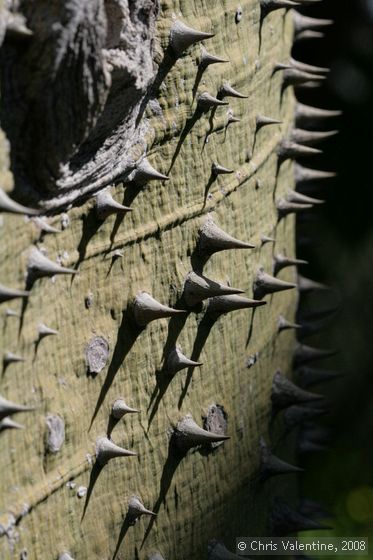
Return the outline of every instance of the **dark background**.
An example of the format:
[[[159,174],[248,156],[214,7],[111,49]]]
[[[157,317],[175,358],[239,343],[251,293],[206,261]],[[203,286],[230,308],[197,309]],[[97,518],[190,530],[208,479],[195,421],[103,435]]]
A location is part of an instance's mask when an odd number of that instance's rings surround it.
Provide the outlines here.
[[[304,219],[298,220],[297,232],[300,243],[297,249],[298,256],[311,261],[310,267],[301,269],[304,274],[335,287],[335,292],[318,294],[316,302],[323,307],[340,300],[340,308],[331,325],[313,337],[303,340],[307,344],[325,348],[335,347],[338,351],[336,357],[320,363],[320,367],[338,370],[344,374],[343,379],[314,389],[327,395],[331,405],[331,412],[321,424],[330,430],[328,450],[300,457],[306,472],[301,481],[301,495],[321,501],[335,518],[329,521],[335,528],[319,535],[352,536],[370,536],[372,550],[368,556],[373,559],[373,264],[373,142],[373,0],[326,0],[318,5],[300,10],[306,15],[334,19],[334,25],[326,30],[326,38],[307,41],[295,45],[293,55],[299,60],[331,69],[327,82],[320,88],[309,90],[299,90],[295,93],[300,101],[323,108],[343,110],[343,115],[325,124],[324,129],[338,128],[340,134],[319,146],[326,153],[304,163],[308,166],[338,172],[336,179],[321,182],[313,194],[326,200],[326,204],[314,213],[315,221],[305,223]]]

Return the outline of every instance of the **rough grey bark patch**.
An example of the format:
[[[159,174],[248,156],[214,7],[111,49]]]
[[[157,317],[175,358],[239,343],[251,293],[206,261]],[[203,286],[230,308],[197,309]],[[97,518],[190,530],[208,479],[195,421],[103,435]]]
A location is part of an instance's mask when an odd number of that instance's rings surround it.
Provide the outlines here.
[[[91,339],[87,345],[86,350],[86,361],[89,374],[96,374],[100,372],[105,366],[107,362],[109,353],[109,343],[102,337],[98,336]]]
[[[135,161],[131,155],[132,148],[142,140],[145,128],[139,123],[144,107],[142,102],[154,76],[152,57],[152,43],[158,6],[158,0],[73,0],[44,2],[37,0],[33,2],[21,2],[21,11],[34,35],[21,44],[5,39],[0,53],[1,69],[1,122],[11,144],[11,165],[15,180],[15,196],[21,199],[29,199],[47,209],[57,209],[74,202],[125,176],[134,168]],[[143,144],[135,159],[145,150]]]
[[[204,428],[207,430],[217,434],[226,435],[228,426],[228,417],[224,407],[218,404],[214,404],[209,407],[207,416],[204,422]],[[222,444],[222,442],[214,442],[209,445],[214,448]]]
[[[47,437],[47,448],[50,453],[57,453],[61,448],[64,442],[65,438],[65,424],[63,418],[57,415],[50,414],[46,417],[46,421],[48,430]]]

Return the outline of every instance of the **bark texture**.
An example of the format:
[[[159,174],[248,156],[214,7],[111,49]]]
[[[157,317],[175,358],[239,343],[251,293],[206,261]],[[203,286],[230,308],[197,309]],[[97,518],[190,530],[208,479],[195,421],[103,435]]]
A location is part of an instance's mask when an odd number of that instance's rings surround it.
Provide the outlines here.
[[[274,63],[288,61],[292,40],[292,12],[277,10],[261,21],[258,0],[242,0],[240,18],[234,1],[166,0],[162,2],[114,0],[36,0],[15,6],[34,35],[26,39],[5,36],[2,48],[0,177],[2,188],[23,203],[34,203],[54,214],[47,221],[61,233],[42,234],[36,220],[1,213],[0,283],[24,290],[28,254],[35,245],[54,261],[77,270],[77,274],[35,280],[29,299],[5,302],[0,305],[3,352],[19,353],[26,361],[8,364],[0,380],[1,395],[15,402],[35,406],[35,411],[15,417],[26,429],[3,431],[0,436],[0,558],[18,558],[25,549],[29,560],[58,558],[65,550],[76,559],[148,559],[156,551],[166,560],[206,559],[208,542],[216,537],[232,550],[237,535],[267,534],[272,491],[257,484],[261,436],[267,437],[271,413],[270,390],[276,368],[289,371],[293,341],[292,331],[277,332],[278,316],[293,320],[297,292],[287,291],[266,298],[268,304],[256,310],[242,310],[211,320],[203,307],[186,314],[152,322],[143,330],[134,327],[130,307],[137,293],[144,290],[166,306],[179,306],[185,275],[194,268],[209,278],[240,288],[251,298],[254,278],[259,265],[272,274],[274,251],[294,256],[294,220],[290,215],[277,224],[276,200],[294,186],[292,164],[287,161],[278,169],[277,145],[293,123],[293,96],[290,88],[281,96],[281,72],[273,73]],[[189,412],[200,426],[212,405],[219,406],[230,439],[208,451],[191,450],[184,457],[173,452],[170,443],[171,428]],[[176,18],[199,30],[216,34],[203,45],[230,63],[212,65],[200,72],[201,45],[194,45],[177,60],[169,50],[169,30]],[[203,265],[196,251],[198,230],[209,214],[224,231],[256,248],[215,253]],[[112,196],[133,211],[99,221],[90,194],[113,184]],[[202,114],[195,110],[199,93],[216,95],[225,81],[248,98],[225,98],[230,104]],[[95,441],[109,431],[114,442],[138,455],[110,460],[104,467],[95,463]],[[204,364],[167,377],[161,368],[176,343],[186,356]],[[132,182],[130,174],[145,153],[153,167],[170,177],[170,181]],[[130,525],[126,516],[130,497],[139,495],[145,507],[157,514]],[[113,402],[121,397],[140,414],[127,414],[113,426],[109,416]],[[283,124],[255,128],[258,115],[280,119]],[[59,331],[57,335],[45,336],[37,343],[39,322]],[[211,171],[213,162],[232,169],[234,173],[215,176]],[[280,271],[279,278],[295,281],[294,268]],[[261,236],[275,237],[276,243],[261,244]],[[227,125],[232,114],[241,120]],[[3,18],[12,6],[3,7]]]

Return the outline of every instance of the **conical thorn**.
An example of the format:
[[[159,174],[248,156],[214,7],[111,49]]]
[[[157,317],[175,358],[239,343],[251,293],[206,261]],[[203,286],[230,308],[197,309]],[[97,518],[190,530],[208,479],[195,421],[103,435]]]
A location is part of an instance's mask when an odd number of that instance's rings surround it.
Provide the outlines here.
[[[180,314],[187,312],[184,310],[174,309],[162,304],[153,298],[151,295],[144,291],[138,293],[134,301],[133,306],[134,319],[138,326],[145,327],[150,322],[161,318],[165,318]]]
[[[234,170],[224,167],[219,164],[215,162],[212,163],[211,171],[213,175],[217,176],[220,174],[230,174],[234,173]]]
[[[24,426],[14,421],[10,418],[5,417],[7,418],[3,418],[0,422],[0,432],[10,429],[24,429]]]
[[[111,413],[113,417],[114,418],[118,420],[122,418],[125,414],[138,413],[139,413],[139,410],[134,408],[129,407],[126,403],[123,398],[120,398],[115,400],[112,406]]]
[[[263,116],[259,116],[259,114],[256,118],[256,130],[258,130],[263,127],[266,126],[271,125],[282,124],[282,121],[269,117]]]
[[[203,365],[202,362],[197,362],[190,359],[185,356],[182,352],[180,347],[176,345],[170,352],[167,358],[166,363],[166,369],[169,373],[174,374],[183,369],[193,367],[199,367]]]
[[[297,281],[298,291],[301,293],[305,293],[314,290],[331,290],[331,288],[330,287],[326,285],[305,277],[299,274],[298,275]]]
[[[301,325],[287,320],[284,316],[280,315],[278,318],[277,323],[277,327],[279,332],[284,331],[282,330],[297,329],[295,330],[301,329]]]
[[[130,212],[132,211],[132,209],[121,204],[114,200],[114,199],[108,190],[104,190],[96,195],[96,209],[97,215],[100,219],[104,219],[110,215],[114,214]]]
[[[176,56],[180,57],[186,49],[195,44],[206,39],[213,38],[215,34],[199,31],[189,27],[179,20],[176,20],[173,24],[170,31],[170,45]]]
[[[128,510],[127,514],[130,525],[134,525],[142,515],[156,516],[157,514],[145,508],[142,502],[138,496],[133,496],[129,499],[128,506]]]
[[[289,214],[294,213],[298,213],[308,209],[310,209],[314,206],[311,204],[302,204],[291,202],[284,198],[280,198],[276,200],[276,206],[278,214],[278,219],[280,220]]]
[[[305,260],[288,257],[287,256],[280,253],[279,253],[275,255],[274,256],[274,275],[276,276],[282,269],[293,266],[303,265],[307,265],[309,263]]]
[[[273,380],[271,398],[273,406],[278,410],[292,406],[290,405],[325,399],[322,395],[315,394],[304,390],[297,386],[278,370],[275,374]]]
[[[324,204],[325,202],[324,200],[318,199],[304,195],[298,192],[293,190],[289,190],[287,195],[287,199],[289,202],[293,202],[299,204],[310,204],[315,205],[320,204]]]
[[[18,203],[12,199],[0,188],[0,212],[2,212],[32,216],[39,215],[40,211],[36,209],[32,209],[24,206]]]
[[[198,249],[200,253],[209,255],[219,251],[235,249],[253,249],[255,246],[237,239],[231,236],[218,227],[210,217],[206,220],[199,230]]]
[[[314,361],[324,359],[335,355],[337,351],[330,349],[326,350],[312,347],[304,344],[297,344],[294,354],[294,363],[298,366]]]
[[[228,286],[191,271],[187,275],[185,279],[183,291],[183,299],[188,307],[193,307],[204,300],[216,296],[242,293],[245,291]]]
[[[209,444],[215,442],[221,442],[230,438],[229,436],[221,434],[217,434],[204,429],[198,426],[189,413],[182,420],[178,422],[173,434],[175,443],[180,450],[185,451],[192,447]]]
[[[246,309],[259,307],[264,305],[267,303],[265,301],[261,301],[250,299],[237,295],[226,295],[224,296],[219,296],[213,297],[208,299],[207,308],[206,312],[214,317],[231,312],[242,309]]]
[[[109,460],[119,457],[136,456],[137,454],[133,452],[126,449],[120,447],[107,437],[103,436],[98,438],[96,442],[96,457],[97,463],[101,465],[105,465]]]
[[[288,159],[293,159],[301,157],[304,157],[321,154],[322,152],[321,150],[308,146],[304,146],[290,140],[285,139],[280,142],[277,152],[280,161],[284,161]]]
[[[0,284],[0,303],[14,299],[19,298],[25,298],[29,297],[31,291],[27,291],[10,288],[2,284]]]
[[[255,299],[260,300],[267,295],[278,292],[295,288],[296,286],[295,284],[283,281],[276,278],[266,273],[262,267],[258,269],[253,285],[254,297]]]
[[[132,180],[137,184],[142,185],[150,181],[158,180],[161,181],[169,180],[169,177],[157,171],[149,162],[147,158],[143,158],[140,163],[138,163],[136,168],[132,176]]]
[[[49,327],[43,323],[40,323],[37,328],[39,341],[40,340],[46,336],[57,335],[60,333],[58,331]]]
[[[219,92],[219,96],[222,98],[227,97],[231,97],[243,99],[246,99],[248,96],[239,92],[227,83],[224,83],[220,88]]]
[[[259,471],[260,475],[260,479],[263,481],[275,476],[289,474],[295,474],[303,471],[303,469],[292,465],[280,459],[272,453],[270,449],[263,438],[260,438],[260,467]]]
[[[73,269],[64,267],[54,262],[49,259],[40,251],[35,247],[30,250],[27,266],[27,271],[28,279],[33,280],[44,277],[50,277],[61,274],[62,275],[71,274],[75,275],[77,271]]]
[[[297,144],[312,146],[330,138],[338,134],[339,130],[325,131],[320,132],[316,131],[311,131],[303,129],[298,128],[294,128],[291,132],[290,139]]]
[[[8,365],[12,363],[24,362],[26,360],[22,356],[15,354],[11,352],[6,352],[3,357],[3,364]]]
[[[223,63],[228,63],[229,61],[219,57],[211,54],[202,46],[201,47],[200,65],[203,69],[212,64]]]
[[[26,406],[17,404],[8,400],[1,396],[0,397],[0,420],[6,417],[16,413],[33,411],[35,407]]]
[[[207,92],[203,92],[198,96],[197,103],[198,108],[202,111],[205,112],[215,107],[228,105],[228,102],[222,100],[215,97],[214,97]]]

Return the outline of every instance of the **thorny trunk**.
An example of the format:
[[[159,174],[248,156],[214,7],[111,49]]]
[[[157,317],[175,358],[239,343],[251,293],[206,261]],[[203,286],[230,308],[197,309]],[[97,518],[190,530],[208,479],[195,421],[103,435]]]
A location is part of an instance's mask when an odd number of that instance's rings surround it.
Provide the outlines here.
[[[294,339],[293,330],[278,331],[279,316],[294,321],[297,292],[291,289],[265,298],[268,304],[258,309],[243,309],[220,316],[206,313],[205,304],[186,313],[156,320],[143,329],[134,324],[133,298],[143,290],[163,304],[181,309],[186,308],[182,293],[185,276],[192,269],[224,284],[242,289],[247,297],[253,298],[253,283],[260,266],[272,275],[274,253],[294,257],[294,217],[279,220],[275,202],[294,187],[293,166],[289,159],[280,166],[276,148],[294,123],[294,100],[292,87],[282,91],[283,71],[273,72],[276,63],[288,63],[293,37],[293,11],[275,10],[262,18],[259,0],[199,2],[190,0],[138,1],[116,0],[36,0],[2,7],[2,36],[8,26],[1,52],[1,188],[24,204],[41,208],[58,233],[41,232],[40,221],[8,213],[1,214],[1,283],[11,288],[31,288],[30,297],[1,304],[2,351],[20,355],[25,361],[4,360],[0,395],[36,409],[16,418],[26,429],[2,431],[0,442],[0,558],[17,558],[26,550],[29,560],[56,558],[67,550],[74,559],[99,558],[146,559],[156,550],[167,560],[205,559],[208,542],[217,538],[233,549],[236,535],[268,534],[273,491],[258,481],[261,436],[270,441],[271,387],[275,370],[290,373]],[[182,453],[173,447],[172,428],[190,412],[199,426],[213,405],[216,417],[210,431],[224,430],[231,438],[217,447]],[[227,233],[256,247],[224,251],[205,259],[197,250],[198,230],[209,216]],[[73,275],[24,279],[31,247],[35,245],[52,260],[78,271]],[[170,45],[170,29],[176,19],[214,36],[190,47],[180,57]],[[113,197],[133,211],[99,219],[92,195],[111,184]],[[95,461],[97,438],[109,433],[116,444],[137,453],[136,457],[116,458],[104,465]],[[197,108],[198,96],[205,91],[215,97],[225,81],[246,97],[223,97],[230,104],[203,111]],[[165,365],[176,343],[187,357],[203,365],[184,369],[170,376]],[[133,528],[127,515],[129,498],[135,495],[158,517],[143,517]],[[112,403],[120,397],[139,411],[114,422],[110,418]],[[145,153],[153,167],[170,179],[145,181],[139,162]],[[204,48],[229,62],[202,67],[199,63]],[[59,334],[40,337],[37,326],[42,322]],[[292,282],[296,280],[294,268],[286,268],[277,277]],[[282,121],[266,126],[256,126],[259,115]],[[211,170],[214,162],[234,171],[226,175]],[[293,483],[283,486],[285,497],[292,493]],[[280,440],[272,429],[272,447]]]

